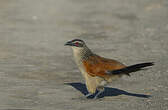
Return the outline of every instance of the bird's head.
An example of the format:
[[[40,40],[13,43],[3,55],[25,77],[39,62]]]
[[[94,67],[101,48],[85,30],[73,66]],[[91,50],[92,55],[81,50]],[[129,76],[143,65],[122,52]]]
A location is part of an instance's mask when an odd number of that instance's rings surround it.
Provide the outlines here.
[[[80,57],[84,55],[88,55],[92,54],[91,50],[87,47],[84,41],[80,39],[75,39],[70,41],[69,40],[66,44],[65,42],[65,46],[69,46],[72,47],[73,52],[75,56],[79,57],[80,55]]]
[[[80,39],[76,39],[69,41],[66,43],[65,42],[65,46],[71,46],[72,48],[81,49],[85,47],[86,46],[84,41]]]

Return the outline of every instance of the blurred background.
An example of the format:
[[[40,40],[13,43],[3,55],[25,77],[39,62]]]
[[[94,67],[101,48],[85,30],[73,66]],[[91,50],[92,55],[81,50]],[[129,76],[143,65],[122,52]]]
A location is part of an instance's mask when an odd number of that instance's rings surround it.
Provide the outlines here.
[[[168,1],[166,0],[0,0],[0,109],[14,110],[18,109],[51,110],[59,109],[61,110],[66,109],[70,110],[79,109],[87,109],[88,107],[99,110],[112,108],[118,110],[124,109],[164,110],[168,109],[168,97],[167,93],[168,89],[168,80],[167,82],[168,75],[168,55]],[[102,56],[115,59],[120,61],[127,65],[143,62],[153,61],[157,63],[152,69],[133,74],[131,78],[125,77],[121,80],[115,82],[110,86],[129,91],[149,94],[153,96],[151,99],[141,99],[132,97],[131,101],[128,96],[119,97],[119,99],[110,96],[107,100],[103,99],[103,102],[95,101],[91,102],[79,100],[78,97],[84,96],[81,93],[70,86],[65,85],[65,83],[74,82],[84,82],[84,81],[73,60],[72,52],[70,48],[64,47],[64,43],[75,38],[83,39],[94,52]],[[77,98],[74,100],[71,98]]]

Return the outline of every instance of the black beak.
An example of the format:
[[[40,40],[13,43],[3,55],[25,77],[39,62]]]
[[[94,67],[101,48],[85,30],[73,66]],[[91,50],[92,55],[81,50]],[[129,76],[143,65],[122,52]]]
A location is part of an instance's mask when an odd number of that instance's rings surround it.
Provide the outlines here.
[[[63,45],[65,46],[73,46],[73,43],[70,41],[68,41],[68,42]]]

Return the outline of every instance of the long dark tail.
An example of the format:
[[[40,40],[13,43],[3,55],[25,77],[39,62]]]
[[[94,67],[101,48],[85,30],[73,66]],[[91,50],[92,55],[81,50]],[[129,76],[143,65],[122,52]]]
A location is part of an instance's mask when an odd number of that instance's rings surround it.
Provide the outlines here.
[[[154,65],[154,62],[148,62],[146,63],[142,63],[129,66],[126,67],[121,69],[111,71],[107,71],[108,74],[118,75],[119,74],[125,74],[129,76],[131,75],[129,73],[138,71],[146,67]]]

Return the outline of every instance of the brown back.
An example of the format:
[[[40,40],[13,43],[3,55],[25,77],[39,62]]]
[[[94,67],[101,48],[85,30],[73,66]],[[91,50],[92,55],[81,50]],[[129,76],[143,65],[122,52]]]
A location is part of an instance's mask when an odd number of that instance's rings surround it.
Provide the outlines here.
[[[88,59],[84,60],[83,59],[83,64],[85,69],[88,74],[94,77],[96,76],[103,77],[105,79],[109,78],[111,75],[107,74],[106,71],[120,69],[126,67],[125,65],[115,60],[104,58],[97,55],[92,55],[94,56],[90,56]]]

